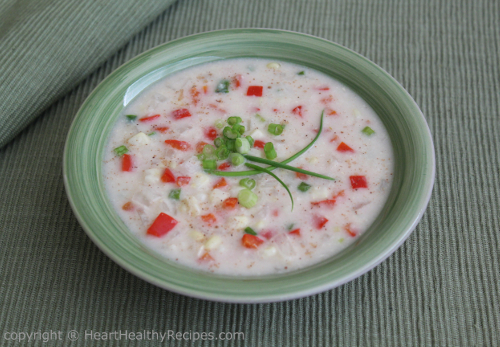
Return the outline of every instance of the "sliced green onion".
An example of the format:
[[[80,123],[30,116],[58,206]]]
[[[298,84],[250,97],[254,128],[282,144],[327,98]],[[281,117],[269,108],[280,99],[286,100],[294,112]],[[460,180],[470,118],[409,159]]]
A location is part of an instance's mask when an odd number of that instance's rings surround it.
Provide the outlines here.
[[[334,180],[336,179],[330,177],[309,171],[291,166],[282,163],[253,156],[249,155],[245,155],[244,157],[249,160],[252,161],[265,164],[285,169],[292,171],[301,173],[313,176],[330,180]]]
[[[247,153],[250,149],[250,145],[247,139],[245,138],[237,138],[235,141],[235,145],[237,152],[243,154]]]
[[[226,142],[226,146],[229,151],[232,152],[236,151],[235,142],[235,140],[229,139],[227,139]]]
[[[265,122],[266,121],[265,118],[264,118],[259,114],[257,114],[255,115],[258,120],[262,122]]]
[[[215,92],[218,93],[228,93],[229,91],[228,87],[229,89],[230,82],[229,80],[222,80],[217,86]]]
[[[217,168],[217,164],[216,160],[212,159],[206,159],[202,161],[202,166],[204,170],[214,170]]]
[[[126,118],[131,121],[133,121],[138,117],[135,115],[126,115]]]
[[[214,124],[216,128],[221,129],[225,126],[225,124],[224,120],[220,119],[219,119],[217,120],[216,120]]]
[[[232,126],[238,124],[242,122],[242,118],[237,116],[232,116],[227,119],[227,123]]]
[[[223,135],[228,138],[231,139],[236,139],[239,135],[239,133],[232,128],[228,126],[226,126],[223,131]]]
[[[319,130],[315,138],[306,146],[300,151],[285,160],[280,163],[286,164],[294,160],[304,153],[310,148],[312,147],[322,133],[323,123],[324,111],[322,111],[320,118],[320,123]],[[254,175],[262,173],[257,170],[246,170],[244,171],[236,171],[231,172],[221,171],[214,171],[210,173],[218,176],[233,177],[246,176]],[[273,170],[277,167],[268,167],[269,170]]]
[[[249,134],[247,137],[246,135],[246,138],[249,143],[251,148],[253,147],[255,141],[254,140]]]
[[[275,159],[277,156],[277,154],[274,148],[274,146],[272,142],[269,142],[264,145],[264,151],[267,159]]]
[[[229,155],[229,159],[233,166],[238,166],[244,163],[245,162],[245,158],[241,154],[237,153],[232,153]]]
[[[251,190],[255,187],[256,183],[254,179],[246,178],[239,180],[239,185],[243,187]]]
[[[171,190],[168,197],[171,199],[179,200],[180,198],[181,189],[174,189],[172,190]]]
[[[224,138],[219,137],[214,140],[214,143],[216,147],[222,147],[220,146],[225,145],[225,141],[226,142]]]
[[[287,230],[290,231],[293,229],[294,225],[294,223],[292,223],[287,226]]]
[[[122,145],[123,146],[120,146],[114,149],[115,152],[117,156],[121,156],[126,153],[128,153],[128,151],[127,147]]]
[[[368,136],[369,136],[375,133],[375,131],[371,128],[368,126],[367,126],[361,131]]]
[[[296,74],[298,75],[305,75],[305,71],[301,71]]]
[[[248,227],[244,229],[245,233],[256,236],[257,234],[252,228]]]
[[[245,132],[245,128],[244,126],[239,124],[235,124],[234,126],[233,124],[232,130],[233,128],[233,132],[238,133],[236,134],[241,135]]]
[[[215,154],[219,160],[224,160],[228,158],[230,153],[229,149],[225,146],[227,145],[221,145],[215,152]]]
[[[252,168],[261,171],[270,175],[276,179],[287,191],[290,197],[292,204],[292,209],[291,209],[293,212],[294,203],[292,195],[289,189],[285,183],[277,176],[269,170],[267,170],[267,169],[250,163],[246,163],[245,165],[250,168]]]
[[[204,146],[203,149],[202,153],[207,157],[214,156],[215,154],[215,150],[216,150],[214,146],[208,144]]]
[[[201,161],[205,159],[207,159],[206,155],[202,154],[204,153],[199,153],[201,154],[196,155],[199,160]]]
[[[311,187],[312,186],[304,182],[301,182],[298,187],[298,191],[299,190],[303,192],[304,192],[308,191]]]
[[[248,189],[242,189],[238,194],[238,196],[237,196],[239,204],[247,208],[251,208],[251,207],[255,206],[258,200],[258,196],[255,193]]]
[[[153,136],[157,133],[156,132],[152,132],[147,135],[149,136]]]
[[[275,124],[271,123],[268,127],[268,132],[274,135],[280,135],[283,131],[283,126],[279,124]]]

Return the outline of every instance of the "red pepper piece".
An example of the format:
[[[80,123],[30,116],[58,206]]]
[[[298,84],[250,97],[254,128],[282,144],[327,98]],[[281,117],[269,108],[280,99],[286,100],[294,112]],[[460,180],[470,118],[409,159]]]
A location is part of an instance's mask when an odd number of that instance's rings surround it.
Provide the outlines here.
[[[295,107],[292,111],[292,113],[301,117],[302,117],[303,113],[303,108],[302,106],[299,106]]]
[[[337,151],[342,152],[356,152],[353,149],[343,142],[341,142],[337,148]]]
[[[355,189],[364,188],[368,188],[367,181],[365,176],[350,176],[350,180],[352,188]]]
[[[160,117],[160,114],[157,114],[152,116],[146,117],[144,117],[139,119],[140,122],[147,122],[151,121]]]
[[[184,141],[174,140],[168,139],[170,140],[165,140],[165,143],[173,148],[178,150],[185,151],[189,150],[191,147],[188,143]]]
[[[175,182],[175,177],[174,175],[169,168],[166,168],[161,178],[161,181],[166,183]]]
[[[303,173],[295,172],[296,177],[302,180],[307,180],[309,176]]]
[[[215,185],[214,184],[213,189],[221,188],[227,186],[227,182],[226,182],[225,178],[221,178],[221,179],[217,181]]]
[[[201,141],[196,144],[196,150],[199,154],[200,153],[203,151],[205,145],[209,144],[208,143]]]
[[[265,144],[266,143],[260,140],[256,140],[255,139],[253,147],[254,146],[255,148],[259,148],[264,149]]]
[[[323,228],[329,220],[323,216],[315,215],[313,219],[314,220],[314,224],[318,230]]]
[[[239,88],[241,86],[242,82],[242,75],[239,74],[234,77],[233,76],[232,82],[234,86],[235,89]]]
[[[210,225],[215,223],[216,222],[216,218],[211,212],[210,214],[204,215],[201,216],[202,220],[206,223]]]
[[[231,165],[227,162],[222,163],[220,166],[219,164],[218,170],[223,171],[224,171],[231,167]]]
[[[169,130],[169,127],[156,127],[155,130],[160,132],[163,133],[164,133]]]
[[[170,216],[164,213],[160,213],[155,220],[152,225],[148,228],[147,233],[149,235],[160,237],[164,235],[174,228],[178,223],[179,222]]]
[[[257,249],[264,241],[259,238],[256,236],[249,234],[245,234],[242,238],[242,245],[247,248],[250,248]]]
[[[209,139],[213,141],[214,140],[217,138],[217,130],[215,128],[211,127],[205,129],[205,136]]]
[[[289,232],[290,235],[301,236],[300,232],[300,228],[293,230]]]
[[[184,186],[189,184],[191,178],[187,176],[178,176],[176,182],[179,187]]]
[[[177,120],[180,119],[188,117],[191,117],[191,114],[188,109],[187,109],[181,108],[183,109],[178,109],[173,111],[172,114],[173,118]]]
[[[330,141],[331,142],[337,141],[338,139],[338,135],[334,135]]]
[[[132,158],[132,156],[128,154],[123,154],[122,159],[122,171],[127,172],[128,172],[132,171],[133,167]]]
[[[346,231],[351,237],[355,237],[357,234],[356,232],[351,229],[351,224],[349,223],[344,226],[344,228]]]
[[[261,97],[263,93],[263,86],[249,86],[247,92],[247,96],[254,96]]]
[[[268,240],[272,238],[273,236],[273,232],[271,231],[265,231],[261,233],[260,234],[260,235]]]
[[[204,84],[203,89],[204,94],[207,94],[208,92],[208,87],[209,86],[205,85]]]
[[[235,209],[238,203],[238,199],[233,197],[234,198],[227,198],[227,199],[223,201],[222,206],[225,209],[230,210]]]
[[[337,113],[335,110],[327,108],[325,111],[327,112],[325,113],[329,116],[333,116],[338,114]]]

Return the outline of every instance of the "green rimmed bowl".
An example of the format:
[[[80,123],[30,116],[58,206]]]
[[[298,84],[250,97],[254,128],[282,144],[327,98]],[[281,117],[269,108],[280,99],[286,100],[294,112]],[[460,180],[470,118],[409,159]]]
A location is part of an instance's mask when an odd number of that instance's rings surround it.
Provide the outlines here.
[[[365,58],[337,44],[315,37],[287,31],[255,29],[237,29],[211,32],[186,37],[152,49],[133,59],[116,70],[97,87],[81,107],[72,125],[67,138],[63,165],[65,186],[73,211],[87,234],[99,248],[122,267],[146,281],[175,292],[199,298],[229,302],[254,303],[286,300],[310,295],[336,287],[353,279],[372,269],[396,250],[414,229],[426,208],[433,186],[435,165],[434,150],[430,132],[421,111],[408,93],[386,72]],[[127,104],[146,88],[168,75],[192,66],[218,60],[242,57],[254,57],[288,61],[318,70],[342,82],[361,96],[376,112],[389,132],[394,149],[394,180],[389,197],[381,213],[369,229],[353,244],[337,255],[313,266],[289,273],[256,277],[234,277],[212,274],[189,268],[168,260],[146,247],[130,232],[114,210],[106,195],[102,173],[102,160],[108,136],[115,122]]]

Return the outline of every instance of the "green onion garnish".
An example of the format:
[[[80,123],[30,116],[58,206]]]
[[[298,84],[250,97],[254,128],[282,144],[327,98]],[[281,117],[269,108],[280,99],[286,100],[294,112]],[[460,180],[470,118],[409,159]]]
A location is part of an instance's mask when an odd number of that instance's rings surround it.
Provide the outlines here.
[[[153,136],[157,133],[156,132],[152,132],[147,135],[149,136]]]
[[[215,152],[215,154],[219,160],[224,160],[228,158],[230,153],[229,149],[224,145],[221,145]]]
[[[216,128],[221,129],[225,126],[225,124],[224,120],[220,119],[219,119],[215,121],[215,126]]]
[[[227,149],[231,152],[234,152],[236,149],[235,144],[235,140],[233,139],[227,139],[226,141],[226,145]]]
[[[226,142],[224,138],[219,137],[214,140],[214,143],[216,147],[222,147],[220,146],[225,145],[225,141]]]
[[[122,145],[123,146],[120,146],[114,149],[115,152],[117,156],[121,156],[126,153],[128,152],[128,151],[127,147],[126,147]]]
[[[294,203],[292,195],[289,189],[283,181],[277,176],[269,170],[267,170],[267,169],[250,163],[246,163],[245,165],[250,168],[256,169],[268,174],[275,178],[287,191],[290,197],[292,204],[292,210],[293,212]]]
[[[275,124],[271,123],[268,127],[268,132],[274,135],[280,135],[283,131],[283,126],[279,124]]]
[[[323,124],[324,110],[320,117],[320,123],[319,130],[315,138],[306,146],[303,149],[292,156],[281,162],[282,164],[286,164],[294,160],[307,151],[311,147],[312,147],[322,133]],[[234,171],[230,172],[222,171],[214,171],[210,173],[219,176],[232,177],[243,176],[247,176],[254,175],[262,173],[257,170],[246,170],[244,171]],[[273,170],[277,167],[268,167],[269,170]],[[230,148],[228,144],[228,150]]]
[[[171,190],[168,197],[171,199],[179,200],[180,198],[181,189],[174,189],[172,190]]]
[[[238,124],[242,122],[242,118],[237,116],[232,116],[227,119],[227,123],[232,126]]]
[[[239,185],[245,188],[252,190],[256,185],[256,183],[254,179],[246,178],[239,180]]]
[[[369,136],[375,133],[375,131],[368,126],[367,126],[361,131],[368,136]]]
[[[126,115],[126,118],[131,121],[133,121],[138,117],[135,115]]]
[[[249,134],[247,137],[246,135],[246,139],[247,139],[249,143],[251,148],[253,147],[255,141],[254,140]]]
[[[293,229],[294,225],[294,223],[292,223],[287,226],[287,230],[290,231]]]
[[[202,166],[204,170],[214,170],[217,168],[217,164],[216,160],[212,159],[206,159],[202,161]]]
[[[242,135],[245,131],[245,126],[239,124],[235,124],[234,126],[233,124],[232,130],[233,128],[233,132],[237,133],[238,135]]]
[[[264,118],[259,114],[257,114],[255,115],[258,120],[259,118],[259,121],[264,122],[266,121],[265,118]]]
[[[244,154],[248,152],[250,149],[250,145],[249,141],[245,138],[237,138],[235,142],[235,146],[238,153]]]
[[[215,155],[215,151],[216,151],[215,147],[212,145],[211,145],[208,144],[203,147],[203,151],[202,152],[207,158],[212,157]]]
[[[238,196],[237,196],[239,204],[247,208],[251,208],[251,207],[255,206],[258,200],[258,196],[255,193],[248,189],[242,189],[238,194]]]
[[[244,163],[245,162],[245,158],[241,154],[237,153],[232,153],[229,155],[229,159],[233,166],[238,166]]]
[[[303,192],[304,192],[308,191],[311,187],[312,186],[304,182],[301,182],[298,187],[298,191],[299,190]]]
[[[223,135],[227,138],[231,139],[235,139],[239,136],[239,132],[234,130],[231,127],[227,126],[226,126],[223,131]]]
[[[305,71],[301,71],[296,74],[298,75],[305,75]]]
[[[222,80],[217,86],[215,92],[218,93],[228,93],[229,91],[229,89],[230,81],[226,80]]]
[[[285,169],[292,171],[301,173],[313,176],[330,180],[334,180],[336,179],[330,177],[309,171],[298,168],[274,161],[249,155],[245,155],[244,157],[249,160],[252,161],[265,164]]]
[[[267,159],[275,159],[277,156],[277,154],[274,148],[274,146],[272,142],[267,142],[264,146],[264,151]]]
[[[257,234],[252,228],[248,227],[244,229],[245,233],[250,234],[256,236]]]

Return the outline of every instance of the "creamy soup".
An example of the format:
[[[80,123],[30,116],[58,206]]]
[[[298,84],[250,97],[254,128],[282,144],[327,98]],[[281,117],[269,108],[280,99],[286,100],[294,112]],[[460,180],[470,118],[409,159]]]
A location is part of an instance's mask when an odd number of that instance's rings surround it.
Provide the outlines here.
[[[260,275],[284,272],[306,267],[332,256],[354,242],[374,221],[386,201],[392,183],[393,157],[390,139],[382,123],[372,109],[356,94],[338,81],[309,68],[289,63],[259,59],[233,59],[195,66],[167,77],[143,92],[128,105],[111,132],[105,154],[103,174],[109,199],[128,228],[146,245],[171,260],[201,270],[230,275]],[[300,152],[312,142],[311,147],[286,165],[328,177],[319,177],[285,168],[271,170],[279,179],[254,167],[274,168],[257,160],[261,158],[275,162],[281,162]],[[237,171],[250,171],[253,175],[237,176]]]

